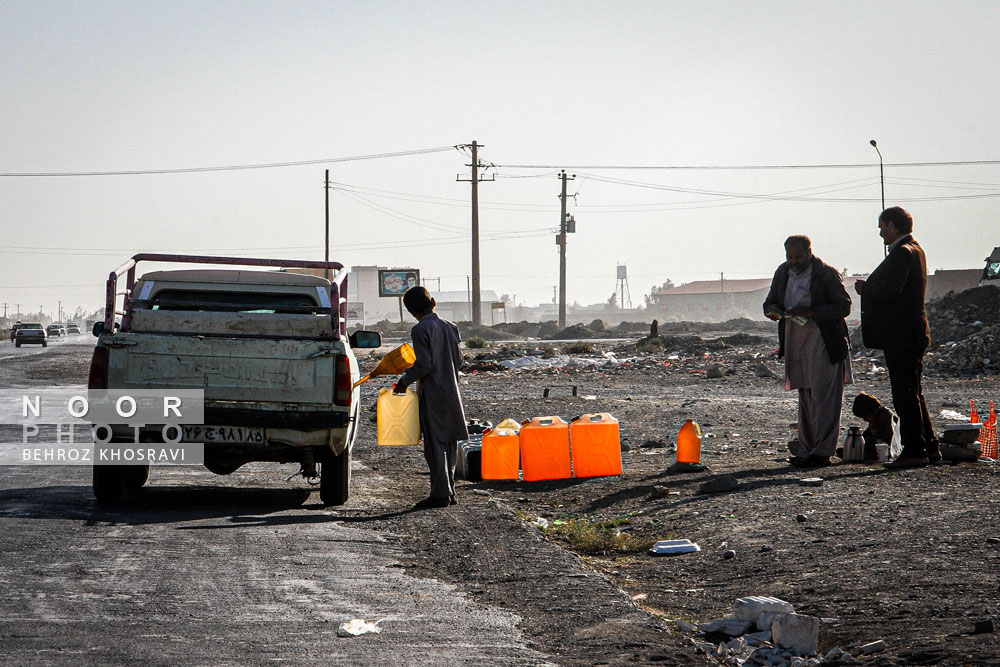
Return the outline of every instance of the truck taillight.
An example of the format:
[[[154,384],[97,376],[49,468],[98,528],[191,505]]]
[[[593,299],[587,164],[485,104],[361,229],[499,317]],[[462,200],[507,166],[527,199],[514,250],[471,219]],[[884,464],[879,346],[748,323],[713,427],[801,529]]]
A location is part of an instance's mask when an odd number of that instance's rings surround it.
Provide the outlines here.
[[[108,382],[109,350],[106,347],[96,346],[94,350],[89,371],[88,384],[88,388],[93,389],[106,389]]]
[[[353,392],[353,385],[351,375],[351,370],[349,358],[345,355],[337,355],[335,365],[334,405],[341,406],[350,406]]]

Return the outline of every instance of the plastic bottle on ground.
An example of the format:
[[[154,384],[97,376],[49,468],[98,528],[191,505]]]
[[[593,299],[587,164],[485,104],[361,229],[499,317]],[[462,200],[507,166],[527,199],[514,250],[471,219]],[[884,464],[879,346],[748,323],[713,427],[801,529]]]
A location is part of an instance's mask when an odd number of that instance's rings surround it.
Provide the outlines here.
[[[701,434],[699,425],[691,419],[687,419],[680,429],[677,438],[677,462],[682,463],[700,463],[701,447]]]

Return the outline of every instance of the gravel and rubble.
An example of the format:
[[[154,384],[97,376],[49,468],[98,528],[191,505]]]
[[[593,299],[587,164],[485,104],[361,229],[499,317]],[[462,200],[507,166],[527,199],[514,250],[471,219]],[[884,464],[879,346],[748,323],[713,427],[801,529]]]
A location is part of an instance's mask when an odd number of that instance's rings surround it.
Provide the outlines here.
[[[931,345],[925,356],[925,368],[928,374],[964,377],[1000,374],[1000,286],[986,285],[942,296],[927,303],[927,311],[931,334]],[[858,326],[852,332],[851,338],[852,348],[857,356],[869,358],[879,363],[882,357],[882,352],[865,348],[862,341],[861,330]]]

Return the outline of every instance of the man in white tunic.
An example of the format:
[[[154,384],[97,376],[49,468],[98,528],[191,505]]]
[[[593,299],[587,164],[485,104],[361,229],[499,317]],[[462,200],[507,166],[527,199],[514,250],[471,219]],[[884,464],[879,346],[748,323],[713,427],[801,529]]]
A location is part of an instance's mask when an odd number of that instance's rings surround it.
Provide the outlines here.
[[[795,466],[812,467],[829,465],[838,443],[844,384],[853,383],[850,360],[848,331],[845,319],[850,313],[852,302],[838,271],[812,254],[810,238],[795,234],[785,241],[786,261],[777,268],[763,308],[766,316],[779,322],[779,355],[785,358],[785,389],[799,391],[798,420],[799,452],[789,461]]]

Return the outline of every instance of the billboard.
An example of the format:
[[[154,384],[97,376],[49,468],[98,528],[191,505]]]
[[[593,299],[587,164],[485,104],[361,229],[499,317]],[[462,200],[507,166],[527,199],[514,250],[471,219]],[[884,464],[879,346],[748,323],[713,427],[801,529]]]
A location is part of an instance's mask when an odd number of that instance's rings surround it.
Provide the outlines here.
[[[378,269],[379,293],[379,297],[394,296],[402,296],[409,289],[420,284],[419,270],[413,269]]]

